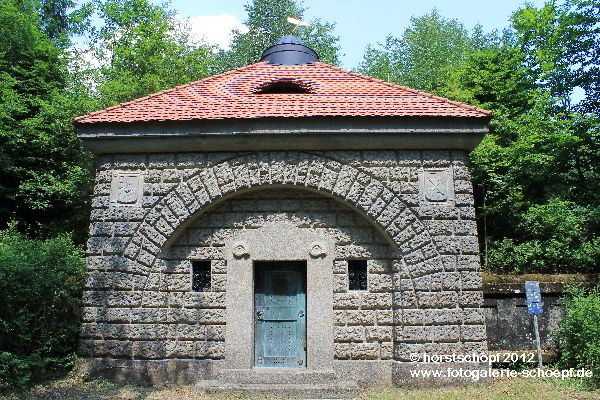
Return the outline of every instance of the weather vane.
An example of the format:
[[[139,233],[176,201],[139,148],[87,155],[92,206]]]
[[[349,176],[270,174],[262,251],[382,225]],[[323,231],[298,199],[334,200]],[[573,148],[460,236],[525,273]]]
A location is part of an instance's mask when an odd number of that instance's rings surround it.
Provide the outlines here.
[[[297,18],[290,16],[288,16],[287,19],[288,22],[294,25],[295,25],[294,31],[300,26],[302,26],[307,27],[311,25],[309,23]]]

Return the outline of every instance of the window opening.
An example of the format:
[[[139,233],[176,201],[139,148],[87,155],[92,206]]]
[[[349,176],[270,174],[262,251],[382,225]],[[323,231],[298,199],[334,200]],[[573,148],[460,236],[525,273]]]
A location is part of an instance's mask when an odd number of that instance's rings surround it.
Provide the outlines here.
[[[367,260],[348,260],[348,274],[349,290],[367,290]]]
[[[200,292],[209,291],[211,287],[211,261],[192,261],[192,290],[196,292]]]
[[[255,93],[260,94],[307,94],[311,93],[309,89],[303,86],[296,82],[290,81],[277,81],[266,84]]]

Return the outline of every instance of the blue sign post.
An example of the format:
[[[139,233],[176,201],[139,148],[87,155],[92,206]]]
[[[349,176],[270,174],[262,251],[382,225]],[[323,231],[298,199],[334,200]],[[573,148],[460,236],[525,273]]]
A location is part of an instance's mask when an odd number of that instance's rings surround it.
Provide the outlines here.
[[[538,364],[540,369],[542,369],[542,362],[541,347],[538,326],[537,315],[543,313],[543,302],[541,296],[540,286],[538,281],[525,281],[525,289],[527,304],[528,314],[533,315],[533,320],[535,335],[536,344],[538,359]]]

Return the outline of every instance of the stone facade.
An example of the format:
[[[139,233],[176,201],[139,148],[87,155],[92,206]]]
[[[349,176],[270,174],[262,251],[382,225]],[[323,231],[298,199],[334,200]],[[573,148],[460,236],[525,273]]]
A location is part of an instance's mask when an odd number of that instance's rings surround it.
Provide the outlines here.
[[[174,373],[160,375],[191,380],[214,378],[220,369],[237,367],[226,360],[238,336],[228,331],[236,312],[228,307],[238,294],[235,260],[254,257],[257,244],[239,240],[263,229],[281,232],[293,229],[325,243],[320,268],[331,274],[331,286],[318,289],[333,301],[314,305],[329,308],[318,323],[326,326],[324,354],[331,350],[332,357],[322,368],[335,370],[337,374],[384,374],[379,380],[403,382],[413,353],[438,354],[484,352],[487,347],[473,197],[466,150],[368,150],[362,151],[297,151],[164,153],[100,155],[98,161],[88,246],[80,354],[89,360],[90,370],[131,367],[140,377],[150,363],[164,372],[177,363],[177,371],[194,369],[198,374]],[[348,260],[367,259],[368,291],[348,291]],[[211,261],[211,291],[192,292],[191,261]],[[309,369],[311,324],[309,318]]]

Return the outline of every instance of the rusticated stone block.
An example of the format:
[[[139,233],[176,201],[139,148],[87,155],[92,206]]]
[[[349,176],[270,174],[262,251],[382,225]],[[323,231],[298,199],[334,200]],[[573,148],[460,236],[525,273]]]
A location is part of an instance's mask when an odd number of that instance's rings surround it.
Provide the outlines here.
[[[221,341],[225,340],[225,333],[226,331],[225,326],[221,325],[208,325],[206,328],[206,337],[208,340],[217,341]]]
[[[225,274],[227,271],[226,261],[224,260],[211,260],[211,267],[212,273],[217,274]]]
[[[213,274],[212,277],[211,290],[215,292],[224,292],[226,291],[227,279],[227,275],[223,274]]]
[[[442,288],[445,290],[459,290],[464,287],[461,279],[461,275],[457,272],[447,272],[441,273],[442,279]]]
[[[148,322],[150,323],[135,324],[131,324],[127,326],[128,330],[128,336],[130,339],[141,340],[157,340],[164,339],[168,337],[168,329],[169,325],[162,324],[157,322]]]
[[[335,293],[346,292],[348,289],[348,285],[347,276],[345,275],[335,274],[333,277],[333,281],[334,285],[333,289]]]
[[[380,354],[381,359],[392,359],[393,357],[393,343],[391,342],[382,342],[380,346],[381,352],[381,356]]]
[[[195,342],[195,358],[208,359],[221,359],[224,357],[225,349],[225,343],[220,341],[208,341],[206,342]]]
[[[459,299],[458,293],[454,291],[444,291],[440,292],[416,292],[417,302],[421,308],[438,308],[442,307],[451,308],[455,307],[458,303]]]
[[[480,261],[479,256],[475,255],[462,255],[458,257],[456,266],[457,270],[474,271],[478,271],[480,268]]]
[[[128,340],[93,340],[93,353],[95,357],[111,357],[115,358],[130,357],[132,353],[132,342]]]
[[[392,292],[392,277],[388,274],[369,274],[369,291],[374,292]]]
[[[362,295],[362,303],[361,308],[366,309],[386,309],[392,307],[392,293],[366,293]]]
[[[225,308],[226,295],[222,292],[191,292],[187,293],[182,293],[182,301],[180,305],[191,308]]]
[[[168,293],[166,292],[160,292],[144,291],[142,299],[142,306],[147,308],[162,307],[166,307],[167,303],[167,299]]]
[[[478,307],[483,305],[483,293],[480,291],[464,291],[460,293],[459,302],[460,306]]]
[[[421,325],[444,324],[453,324],[460,323],[462,316],[462,310],[458,308],[452,309],[428,309],[406,310],[402,311],[403,322],[408,325]]]
[[[167,316],[168,310],[164,308],[159,309],[157,308],[153,309],[147,308],[134,308],[130,310],[130,318],[132,323],[164,323],[170,320]]]
[[[357,309],[361,307],[363,300],[364,295],[361,293],[353,293],[334,293],[334,308],[341,309]]]
[[[477,308],[464,308],[463,311],[463,323],[468,324],[484,323],[485,321],[485,314],[483,309]]]
[[[384,260],[374,259],[368,259],[367,264],[368,272],[372,274],[385,274],[391,272],[390,260],[382,259]]]
[[[392,341],[392,326],[377,326],[375,327],[366,327],[366,337],[368,341]]]
[[[334,310],[334,324],[337,325],[344,325],[347,323],[348,319],[347,312],[344,310]]]
[[[350,359],[351,357],[351,352],[353,344],[349,343],[334,343],[334,354],[336,359]]]
[[[333,269],[333,273],[336,274],[343,274],[347,273],[347,261],[343,260],[335,260],[334,262]]]
[[[402,330],[402,340],[409,342],[443,342],[441,341],[449,342],[458,341],[460,338],[460,326],[456,325],[444,325],[438,326],[435,325],[431,326],[405,326]]]
[[[455,180],[454,183],[454,187],[455,193],[464,193],[468,194],[472,193],[472,186],[470,181],[466,180]]]
[[[335,342],[363,342],[365,339],[365,328],[362,326],[336,326],[334,332]]]
[[[481,273],[477,272],[468,272],[464,271],[459,274],[461,275],[462,287],[465,291],[470,289],[473,290],[481,289],[482,285],[482,278]]]
[[[377,312],[372,310],[346,310],[347,320],[347,325],[372,325],[376,322]]]
[[[486,330],[484,324],[477,325],[461,325],[460,330],[461,339],[465,341],[481,341],[486,339]]]
[[[368,343],[353,343],[351,347],[351,359],[376,359],[380,358],[380,343],[374,342]]]
[[[377,324],[380,325],[393,325],[393,311],[391,310],[378,310],[377,313]]]
[[[169,339],[188,340],[203,340],[207,339],[207,326],[198,324],[169,324],[166,335]]]

